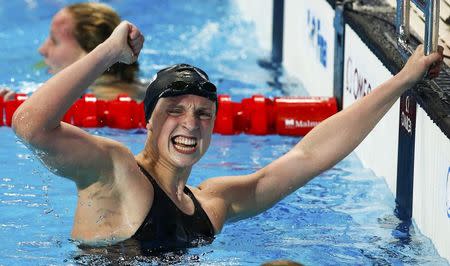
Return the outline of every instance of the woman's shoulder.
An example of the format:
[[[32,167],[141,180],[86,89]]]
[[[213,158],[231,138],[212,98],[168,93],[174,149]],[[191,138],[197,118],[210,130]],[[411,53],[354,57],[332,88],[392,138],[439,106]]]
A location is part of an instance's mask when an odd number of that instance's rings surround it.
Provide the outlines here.
[[[107,100],[112,100],[116,99],[119,94],[126,94],[135,100],[139,102],[143,100],[145,96],[145,92],[146,88],[144,83],[139,81],[131,82],[127,82],[111,77],[106,76],[104,75],[95,81],[90,88],[93,94],[95,94],[98,99]]]

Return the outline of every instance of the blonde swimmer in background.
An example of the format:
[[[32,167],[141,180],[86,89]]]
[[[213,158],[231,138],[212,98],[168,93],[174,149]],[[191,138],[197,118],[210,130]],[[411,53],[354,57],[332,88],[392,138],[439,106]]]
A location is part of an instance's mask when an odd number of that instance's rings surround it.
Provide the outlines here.
[[[66,6],[55,14],[51,22],[49,35],[39,48],[38,51],[44,57],[44,61],[49,73],[55,74],[87,54],[100,44],[106,40],[121,21],[120,17],[111,7],[100,3],[87,2],[73,4]],[[137,61],[129,65],[119,62],[110,67],[91,84],[89,88],[91,92],[95,94],[97,98],[107,100],[115,99],[118,94],[125,93],[135,100],[141,101],[145,94],[145,86],[139,82],[137,76],[139,69]],[[14,99],[16,93],[8,88],[0,88],[0,96],[6,101]]]
[[[120,142],[88,133],[77,127],[61,122],[63,115],[91,84],[109,68],[118,62],[131,64],[135,62],[142,48],[144,39],[139,29],[131,23],[125,21],[118,26],[107,40],[76,62],[60,71],[43,85],[26,101],[19,107],[13,118],[13,130],[25,142],[51,171],[58,175],[73,180],[79,192],[71,238],[89,245],[115,244],[127,240],[139,241],[144,249],[155,250],[168,250],[192,247],[213,241],[214,235],[220,233],[225,223],[254,216],[270,208],[279,201],[343,159],[365,138],[401,95],[423,77],[427,70],[430,77],[437,77],[442,63],[442,49],[428,56],[424,55],[422,46],[418,47],[401,71],[354,104],[319,124],[287,153],[256,172],[238,176],[223,176],[206,179],[197,187],[186,185],[192,169],[209,148],[216,113],[217,93],[215,85],[210,82],[206,73],[199,68],[184,64],[174,65],[159,71],[148,87],[144,101],[147,124],[147,137],[142,151],[135,155]]]

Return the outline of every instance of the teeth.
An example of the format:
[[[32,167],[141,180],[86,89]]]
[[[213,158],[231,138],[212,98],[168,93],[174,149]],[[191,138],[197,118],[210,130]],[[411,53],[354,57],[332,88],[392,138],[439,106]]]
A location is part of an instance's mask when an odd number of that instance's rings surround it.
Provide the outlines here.
[[[179,146],[181,145],[175,144],[175,147],[179,150],[186,152],[190,152],[195,151],[195,147]]]
[[[173,141],[177,144],[180,144],[188,146],[196,146],[196,139],[194,138],[189,138],[181,136],[176,136]]]

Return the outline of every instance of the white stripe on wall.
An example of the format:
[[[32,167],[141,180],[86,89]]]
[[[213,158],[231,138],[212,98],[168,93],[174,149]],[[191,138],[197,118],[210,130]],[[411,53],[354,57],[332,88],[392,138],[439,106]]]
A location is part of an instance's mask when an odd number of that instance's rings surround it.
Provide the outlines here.
[[[422,108],[418,107],[417,110],[414,173],[413,214],[413,218],[423,234],[431,238],[440,255],[450,260],[450,218],[448,215],[448,200],[450,197],[450,189],[447,184],[449,176],[450,158],[450,141],[431,120]]]

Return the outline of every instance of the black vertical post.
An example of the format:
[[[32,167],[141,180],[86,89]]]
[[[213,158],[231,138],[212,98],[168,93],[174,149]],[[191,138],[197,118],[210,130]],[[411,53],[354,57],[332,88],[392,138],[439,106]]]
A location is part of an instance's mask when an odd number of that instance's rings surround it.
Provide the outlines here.
[[[336,4],[335,11],[334,23],[335,35],[334,63],[334,73],[333,90],[333,94],[337,101],[338,110],[342,110],[343,94],[343,88],[344,66],[345,38],[345,33],[344,10],[345,8],[343,4]]]
[[[283,39],[283,32],[284,24],[283,26],[284,16],[284,0],[273,0],[273,20],[272,43],[272,62],[276,64],[281,64],[282,62]]]
[[[397,176],[396,199],[396,213],[399,219],[404,220],[408,220],[412,218],[413,190],[414,163],[416,120],[416,101],[410,90],[408,90],[400,97],[400,113],[399,134],[398,155]]]

